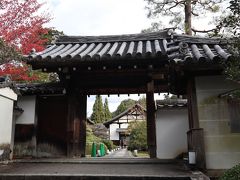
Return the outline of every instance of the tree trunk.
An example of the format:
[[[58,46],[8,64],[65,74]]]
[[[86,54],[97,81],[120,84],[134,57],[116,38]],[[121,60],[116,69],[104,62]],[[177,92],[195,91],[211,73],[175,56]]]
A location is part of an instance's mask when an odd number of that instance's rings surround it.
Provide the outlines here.
[[[185,33],[188,35],[192,35],[192,28],[191,30],[192,26],[191,20],[192,16],[191,11],[192,11],[191,6],[191,0],[186,0],[185,5]]]

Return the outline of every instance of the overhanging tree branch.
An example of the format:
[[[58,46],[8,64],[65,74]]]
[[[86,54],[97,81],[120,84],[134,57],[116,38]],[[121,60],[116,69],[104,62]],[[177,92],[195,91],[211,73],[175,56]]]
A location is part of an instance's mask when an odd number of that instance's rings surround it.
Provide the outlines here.
[[[214,31],[218,29],[216,28],[215,28],[207,30],[199,30],[192,28],[191,28],[194,33],[205,33],[214,32]]]

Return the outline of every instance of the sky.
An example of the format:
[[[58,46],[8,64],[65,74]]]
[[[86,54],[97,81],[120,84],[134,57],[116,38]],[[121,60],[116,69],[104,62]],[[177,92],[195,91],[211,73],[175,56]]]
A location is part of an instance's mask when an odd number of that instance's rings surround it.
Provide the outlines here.
[[[48,0],[47,3],[48,8],[53,18],[49,25],[57,29],[62,31],[68,35],[107,35],[120,34],[139,33],[143,29],[149,27],[152,21],[146,17],[147,12],[144,8],[147,3],[142,0]]]
[[[53,27],[58,30],[63,32],[67,35],[110,35],[140,33],[142,29],[150,27],[151,20],[147,18],[147,12],[144,7],[147,4],[142,0],[78,0],[47,0],[44,8],[51,13],[52,19],[47,26],[49,27]],[[142,95],[135,94],[130,96],[126,95],[112,95],[109,97],[103,94],[102,99],[108,98],[109,108],[111,112],[115,111],[122,100],[132,98],[130,99],[138,100]],[[90,96],[87,100],[87,116],[89,117],[92,112],[92,108],[95,100],[95,96]],[[159,95],[155,94],[155,99],[162,99],[163,95]]]

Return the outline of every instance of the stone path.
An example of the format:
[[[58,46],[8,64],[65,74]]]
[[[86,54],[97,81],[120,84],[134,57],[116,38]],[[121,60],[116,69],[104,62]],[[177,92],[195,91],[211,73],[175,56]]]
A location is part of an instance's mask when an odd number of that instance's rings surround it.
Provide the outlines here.
[[[128,148],[123,148],[125,149],[120,149],[111,153],[110,154],[103,157],[104,158],[134,158],[134,157],[131,152],[126,149]]]

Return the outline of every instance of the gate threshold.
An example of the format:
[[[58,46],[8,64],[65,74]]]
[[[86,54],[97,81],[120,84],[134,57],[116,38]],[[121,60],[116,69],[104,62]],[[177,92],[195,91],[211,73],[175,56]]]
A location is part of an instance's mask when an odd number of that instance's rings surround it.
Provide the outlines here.
[[[16,163],[61,163],[80,164],[183,164],[183,161],[181,160],[169,159],[164,159],[136,158],[38,158],[36,159],[16,159],[11,161],[11,162]]]

